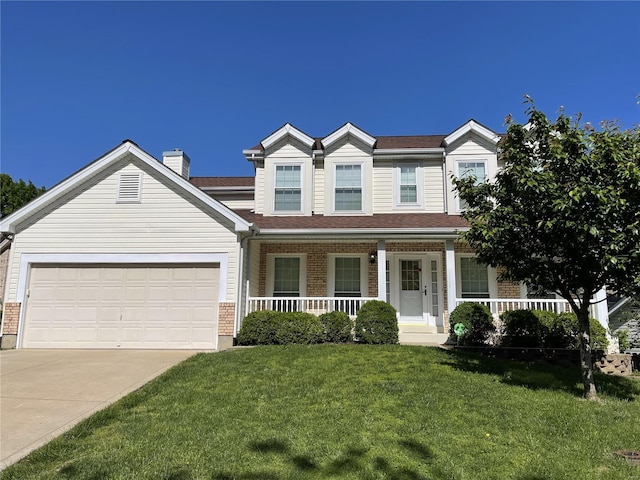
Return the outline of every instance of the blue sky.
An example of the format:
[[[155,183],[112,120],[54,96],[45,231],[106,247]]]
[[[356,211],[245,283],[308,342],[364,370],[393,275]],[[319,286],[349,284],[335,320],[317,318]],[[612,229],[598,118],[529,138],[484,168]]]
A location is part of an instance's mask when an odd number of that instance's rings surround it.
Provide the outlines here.
[[[128,138],[159,159],[165,149],[181,148],[190,156],[192,176],[252,175],[253,169],[241,154],[288,121],[312,136],[325,136],[349,120],[372,135],[448,134],[471,117],[501,133],[505,116],[511,112],[518,121],[524,120],[522,96],[529,93],[550,117],[563,105],[568,113],[582,112],[584,120],[595,124],[604,119],[619,119],[625,127],[640,123],[640,108],[636,98],[640,91],[640,2],[495,2],[374,2],[17,2],[1,1],[1,172],[50,187]]]

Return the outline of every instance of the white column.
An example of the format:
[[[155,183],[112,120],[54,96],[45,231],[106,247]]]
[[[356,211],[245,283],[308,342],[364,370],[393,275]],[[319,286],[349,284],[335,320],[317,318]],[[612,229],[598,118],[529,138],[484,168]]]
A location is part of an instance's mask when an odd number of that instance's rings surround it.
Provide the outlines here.
[[[594,303],[594,311],[595,317],[608,332],[609,326],[608,307],[606,299],[607,297],[605,288],[604,288],[597,292],[593,301],[598,303]]]
[[[456,306],[456,272],[455,259],[454,244],[453,240],[446,240],[445,245],[445,265],[446,271],[447,293],[447,305],[448,313],[450,314]]]
[[[377,253],[378,277],[378,300],[386,301],[387,292],[386,289],[386,245],[385,240],[378,240]]]

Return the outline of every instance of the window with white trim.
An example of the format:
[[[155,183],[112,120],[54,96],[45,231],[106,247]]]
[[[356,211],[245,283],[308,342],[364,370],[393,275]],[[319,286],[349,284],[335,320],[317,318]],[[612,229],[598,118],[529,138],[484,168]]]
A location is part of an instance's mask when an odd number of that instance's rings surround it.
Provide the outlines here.
[[[418,202],[417,164],[398,165],[399,173],[399,204],[417,204]]]
[[[336,211],[362,211],[363,200],[362,199],[362,164],[339,164],[335,166],[335,193],[334,198]]]
[[[475,160],[473,161],[461,161],[457,162],[457,175],[459,179],[470,178],[474,178],[476,185],[486,182],[486,160]],[[459,211],[465,210],[468,206],[464,200],[458,198],[458,207]]]
[[[472,257],[463,257],[459,258],[460,272],[461,298],[490,298],[488,269],[486,265],[478,262],[476,258]]]
[[[300,257],[274,257],[273,297],[296,297],[300,296]]]
[[[335,257],[335,273],[334,296],[339,297],[361,297],[361,258],[357,257]]]
[[[301,211],[302,207],[301,169],[301,165],[276,165],[275,172],[275,186],[274,211]]]

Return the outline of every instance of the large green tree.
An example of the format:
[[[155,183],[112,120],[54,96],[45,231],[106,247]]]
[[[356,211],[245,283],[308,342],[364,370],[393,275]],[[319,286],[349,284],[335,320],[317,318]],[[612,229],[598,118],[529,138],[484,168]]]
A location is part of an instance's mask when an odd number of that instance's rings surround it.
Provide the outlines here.
[[[41,194],[45,192],[45,187],[37,188],[30,180],[27,184],[24,180],[14,181],[10,175],[3,173],[0,176],[0,218],[10,214]]]
[[[479,260],[493,266],[502,267],[502,279],[522,281],[536,289],[554,292],[566,299],[578,317],[581,367],[585,398],[597,398],[590,345],[589,312],[597,292],[605,286],[622,294],[633,294],[640,291],[640,129],[621,130],[615,122],[603,122],[600,129],[560,113],[555,121],[551,120],[526,96],[528,122],[520,125],[507,116],[508,131],[499,144],[499,158],[503,165],[495,179],[481,184],[474,178],[453,179],[459,196],[469,205],[463,215],[471,224],[470,230],[463,234],[464,239],[476,250]]]

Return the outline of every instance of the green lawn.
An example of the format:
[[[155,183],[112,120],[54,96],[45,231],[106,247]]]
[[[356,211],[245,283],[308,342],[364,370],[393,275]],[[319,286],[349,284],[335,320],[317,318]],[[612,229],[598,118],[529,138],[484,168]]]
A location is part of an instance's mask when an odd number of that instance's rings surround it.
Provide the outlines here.
[[[67,478],[90,479],[296,479],[300,478],[373,479],[545,480],[550,479],[639,479],[640,469],[613,455],[619,449],[640,450],[640,381],[599,375],[603,401],[597,404],[580,399],[579,372],[501,361],[425,347],[393,346],[324,345],[308,347],[262,347],[198,355],[172,369],[148,385],[97,414],[3,472],[2,480]]]

